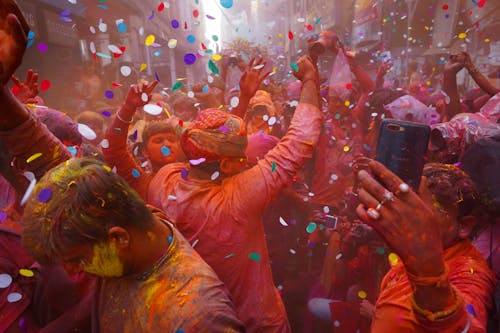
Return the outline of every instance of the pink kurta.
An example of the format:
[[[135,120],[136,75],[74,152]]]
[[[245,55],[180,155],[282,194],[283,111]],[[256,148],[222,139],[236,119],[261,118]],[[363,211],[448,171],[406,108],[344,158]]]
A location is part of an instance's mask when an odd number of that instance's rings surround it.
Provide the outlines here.
[[[201,256],[216,272],[221,280],[227,285],[237,309],[238,317],[243,320],[250,332],[289,332],[290,328],[282,301],[273,283],[262,219],[265,209],[278,194],[283,187],[291,183],[293,177],[312,155],[317,142],[323,117],[319,109],[311,105],[302,103],[298,106],[289,130],[283,139],[262,159],[254,167],[221,181],[199,180],[190,177],[182,178],[183,169],[189,170],[189,164],[178,163],[165,166],[156,175],[150,183],[148,194],[148,202],[162,209],[172,216],[182,234],[190,241]]]

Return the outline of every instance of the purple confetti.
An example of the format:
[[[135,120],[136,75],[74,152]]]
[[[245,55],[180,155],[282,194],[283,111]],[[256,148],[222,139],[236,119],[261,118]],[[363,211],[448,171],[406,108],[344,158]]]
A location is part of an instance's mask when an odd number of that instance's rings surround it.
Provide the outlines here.
[[[105,97],[109,99],[112,99],[114,97],[114,93],[110,90],[106,90],[105,93]]]
[[[109,111],[105,110],[101,112],[105,117],[110,117],[111,115],[111,113]]]
[[[476,314],[473,306],[471,305],[473,304],[467,304],[466,307],[467,311],[475,317],[476,317]]]
[[[136,141],[138,136],[138,132],[139,131],[135,130],[132,135],[133,142],[134,141]]]
[[[155,72],[155,78],[159,83],[161,81],[159,76],[157,72]]]
[[[171,21],[171,24],[172,28],[176,29],[179,28],[180,24],[178,23],[180,22],[174,19]]]
[[[154,12],[153,10],[151,14],[148,18],[148,20],[152,20],[154,17]]]
[[[51,189],[47,188],[45,188],[40,191],[38,196],[38,200],[43,203],[47,203],[51,199],[52,195],[52,193]]]
[[[47,52],[48,51],[48,47],[47,44],[43,43],[39,43],[38,46],[39,51],[43,53]]]
[[[206,15],[207,18],[213,20],[216,18],[210,15]]]
[[[188,176],[189,172],[187,169],[182,169],[181,171],[181,175],[182,179],[186,180]]]
[[[184,55],[184,61],[186,65],[193,65],[196,61],[196,55],[191,53],[188,53]]]
[[[6,220],[7,218],[7,213],[3,211],[1,211],[0,214],[0,222],[2,222]]]
[[[220,127],[219,126],[219,130],[224,133],[229,133],[230,129],[226,126],[224,125]]]

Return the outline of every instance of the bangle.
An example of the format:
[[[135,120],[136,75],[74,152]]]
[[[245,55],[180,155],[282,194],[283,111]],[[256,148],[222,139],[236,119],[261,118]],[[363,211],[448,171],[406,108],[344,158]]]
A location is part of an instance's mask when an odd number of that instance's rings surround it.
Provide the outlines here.
[[[124,123],[129,124],[131,124],[133,121],[133,116],[131,120],[127,121],[121,118],[119,114],[119,110],[117,113],[116,111],[116,115],[117,119]]]
[[[417,314],[423,317],[427,320],[431,322],[447,317],[456,312],[460,308],[462,307],[462,300],[459,296],[455,288],[451,287],[452,292],[454,296],[454,303],[441,311],[433,312],[429,310],[421,308],[416,302],[413,295],[411,295],[410,300],[413,311]]]
[[[472,74],[479,72],[477,71],[479,70],[475,67],[471,67],[473,68],[468,68],[469,73]]]
[[[412,284],[417,286],[428,287],[433,286],[438,287],[438,288],[447,286],[449,283],[448,275],[449,271],[447,266],[445,266],[445,268],[444,272],[440,275],[436,277],[424,277],[415,275],[407,271],[407,275],[409,279]]]

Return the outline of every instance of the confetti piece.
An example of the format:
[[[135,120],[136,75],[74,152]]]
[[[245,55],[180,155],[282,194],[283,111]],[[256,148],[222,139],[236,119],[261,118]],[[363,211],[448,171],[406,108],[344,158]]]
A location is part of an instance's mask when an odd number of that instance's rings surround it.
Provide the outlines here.
[[[42,156],[42,153],[35,153],[26,160],[26,163],[29,163],[35,160],[41,156]]]
[[[183,85],[182,82],[177,82],[173,85],[172,90],[173,91],[180,89],[182,86]]]
[[[19,293],[13,292],[15,293],[11,293],[7,296],[7,300],[9,303],[13,303],[17,302],[22,299],[22,295]]]
[[[233,253],[231,253],[229,254],[223,258],[228,259],[235,256],[235,254]]]
[[[288,31],[288,38],[291,40],[295,39],[294,38],[294,33],[293,35],[292,31]]]
[[[223,8],[230,9],[233,5],[233,0],[220,0],[220,3]]]
[[[38,200],[43,203],[47,203],[52,197],[52,190],[48,188],[45,188],[41,190],[38,195]]]
[[[388,258],[390,262],[391,266],[395,266],[399,261],[399,260],[398,256],[394,253],[390,253],[388,257]]]
[[[293,71],[298,72],[299,70],[298,64],[295,62],[291,62],[290,67],[291,67]]]
[[[207,18],[211,20],[214,20],[215,18],[215,17],[210,15],[206,15],[206,19]]]
[[[211,180],[216,180],[220,175],[219,171],[215,171],[211,176]]]
[[[174,19],[172,21],[171,19],[171,24],[172,28],[176,29],[179,28],[180,25],[178,20]]]
[[[188,53],[184,55],[184,63],[187,65],[193,65],[196,61],[196,55],[192,53]]]
[[[344,146],[343,149],[344,152],[349,152],[350,151],[350,147],[348,146]]]
[[[38,46],[38,50],[43,53],[47,52],[48,50],[48,45],[44,43],[39,43]]]
[[[256,262],[259,262],[261,260],[261,256],[257,253],[253,252],[249,254],[248,257],[252,260]]]
[[[383,247],[378,247],[376,250],[377,254],[382,255],[385,253],[385,248]]]
[[[467,304],[466,307],[467,312],[469,312],[472,316],[476,318],[476,314],[474,308],[472,304]]]
[[[279,217],[279,220],[280,224],[284,226],[288,226],[288,223],[281,217]]]
[[[161,149],[161,151],[162,155],[167,156],[171,155],[171,153],[170,149],[166,146],[162,146]]]
[[[465,39],[467,36],[468,35],[464,32],[460,33],[458,35],[459,40],[460,39]]]
[[[218,75],[220,72],[218,68],[215,63],[211,60],[209,60],[208,63],[208,67],[211,72],[216,75]]]
[[[138,170],[134,168],[133,167],[132,172],[133,177],[138,178],[139,178],[141,174],[140,174],[139,170]]]
[[[144,112],[145,112],[151,115],[155,116],[159,115],[163,112],[163,108],[162,107],[155,104],[145,104],[143,108]]]
[[[184,168],[184,169],[181,170],[181,178],[185,180],[187,179],[189,172],[188,170]]]
[[[105,92],[105,96],[107,99],[111,99],[114,98],[114,94],[113,91],[109,90],[106,90]]]
[[[165,8],[165,4],[162,2],[161,2],[158,7],[157,9],[159,13],[160,12],[163,11]]]
[[[345,101],[344,104],[347,108],[348,107],[351,105],[350,101]]]
[[[194,11],[193,9],[193,17],[198,18],[199,14],[199,12],[196,8]]]
[[[127,31],[127,27],[125,23],[123,22],[119,22],[121,23],[117,24],[117,28],[118,32],[122,33],[126,33]]]
[[[151,34],[152,35],[148,35],[145,40],[145,45],[147,46],[151,46],[155,41],[155,36]]]
[[[340,260],[338,259],[342,258],[343,254],[342,253],[338,253],[335,258],[336,260]]]
[[[30,183],[21,201],[21,205],[23,206],[27,201],[34,189],[36,184],[36,179],[33,173],[29,171],[25,171],[23,174],[28,180]]]
[[[235,96],[231,98],[230,103],[231,107],[233,107],[233,108],[238,106],[239,104],[239,97]]]
[[[358,292],[358,297],[361,299],[365,299],[367,297],[367,293],[365,291],[361,290],[359,291]]]
[[[313,233],[317,228],[317,224],[313,222],[311,222],[311,224],[310,222],[306,228],[306,231],[309,233]]]
[[[277,122],[277,118],[273,116],[274,117],[270,117],[268,121],[268,125],[271,126],[272,126]]]
[[[320,22],[322,18],[320,17],[316,19],[314,23],[316,25],[318,25]]]
[[[271,168],[272,172],[275,172],[276,170],[276,166],[277,168],[276,162],[272,162]]]
[[[170,39],[168,42],[168,46],[170,49],[174,49],[177,45],[178,41],[175,39]]]
[[[78,132],[86,139],[90,141],[95,140],[97,137],[96,133],[88,126],[85,124],[78,123],[77,128]]]
[[[32,277],[34,276],[34,272],[32,270],[28,269],[20,269],[19,271],[20,275],[24,276],[25,277]]]
[[[193,35],[188,35],[186,39],[187,42],[191,44],[195,43],[196,41],[196,37]]]
[[[200,239],[196,239],[192,244],[191,247],[192,245],[192,249],[193,248],[198,244],[199,240]]]
[[[205,162],[206,160],[206,159],[202,157],[203,158],[189,160],[189,163],[192,165],[196,166],[201,164]]]
[[[68,146],[67,148],[70,153],[71,153],[72,157],[75,157],[77,153],[77,149],[73,146]]]
[[[132,69],[128,66],[122,66],[120,69],[120,73],[125,77],[127,77],[131,75],[132,71]]]
[[[8,214],[6,212],[2,211],[0,211],[0,222],[2,222],[6,220],[8,216]]]
[[[13,280],[11,276],[8,274],[0,274],[0,289],[2,289],[6,288],[10,286]]]
[[[216,42],[219,40],[219,37],[216,35],[212,35],[212,39],[215,43]]]
[[[446,4],[445,3],[442,7],[443,10],[448,10],[449,6]]]

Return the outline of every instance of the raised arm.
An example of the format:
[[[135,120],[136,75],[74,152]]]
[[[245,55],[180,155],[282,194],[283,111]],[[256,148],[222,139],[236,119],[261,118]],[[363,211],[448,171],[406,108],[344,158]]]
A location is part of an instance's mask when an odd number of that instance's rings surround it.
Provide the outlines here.
[[[470,56],[467,52],[462,52],[465,58],[465,67],[478,86],[485,92],[491,96],[493,96],[500,92],[500,90],[490,83],[490,82],[474,65]]]
[[[270,73],[270,71],[264,72],[264,68],[266,63],[262,58],[256,60],[252,58],[243,73],[240,79],[239,84],[240,88],[239,101],[238,105],[232,109],[231,113],[239,117],[244,118],[246,114],[250,99],[255,95],[259,87],[262,82]]]
[[[130,87],[124,103],[117,113],[112,123],[107,130],[105,136],[109,143],[109,147],[102,150],[107,164],[113,167],[116,167],[117,173],[129,183],[145,201],[147,196],[147,189],[153,176],[145,173],[143,169],[139,166],[128,149],[127,144],[127,139],[129,126],[132,122],[137,108],[146,105],[151,99],[151,93],[159,82],[155,81],[149,85],[143,84],[133,85]]]
[[[457,83],[456,78],[457,73],[465,67],[464,58],[457,55],[451,55],[444,67],[443,74],[443,92],[448,96],[449,100],[446,104],[446,111],[447,119],[451,119],[455,115],[462,112],[462,108],[458,91]]]

